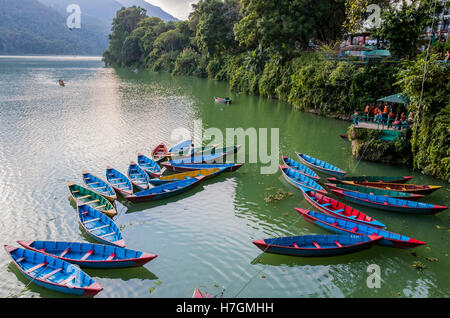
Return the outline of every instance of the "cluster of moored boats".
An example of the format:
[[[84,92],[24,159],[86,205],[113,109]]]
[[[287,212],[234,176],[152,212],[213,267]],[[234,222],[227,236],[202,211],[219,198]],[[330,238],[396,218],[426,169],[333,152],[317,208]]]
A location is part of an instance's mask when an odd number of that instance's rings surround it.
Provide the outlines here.
[[[360,205],[387,211],[415,214],[434,214],[447,209],[447,207],[428,203],[415,202],[428,194],[442,187],[440,186],[407,184],[412,177],[406,176],[397,177],[383,176],[345,176],[347,172],[326,162],[302,153],[296,153],[297,161],[282,155],[283,164],[280,168],[285,179],[292,185],[299,188],[307,202],[313,206],[315,210],[294,208],[304,219],[325,229],[338,234],[332,235],[308,235],[272,238],[257,240],[252,243],[265,252],[298,256],[329,256],[350,253],[365,249],[377,244],[393,247],[404,248],[411,248],[426,244],[425,242],[386,230],[386,225],[359,210],[328,196],[328,192],[319,182],[320,178],[317,172],[329,175],[328,182],[324,184],[332,194],[346,201]]]
[[[192,140],[186,140],[169,149],[163,144],[158,145],[152,152],[151,158],[139,153],[136,161],[130,164],[126,175],[111,167],[106,167],[106,181],[88,172],[82,171],[83,186],[67,181],[68,190],[76,203],[78,221],[87,234],[100,243],[53,241],[18,241],[21,247],[5,245],[5,249],[21,272],[34,283],[53,290],[70,294],[92,297],[104,288],[79,268],[119,268],[141,266],[154,259],[158,255],[125,248],[126,244],[119,227],[112,221],[117,212],[114,203],[119,193],[124,199],[134,202],[143,202],[166,198],[183,192],[193,187],[203,180],[208,179],[228,171],[237,171],[243,164],[223,163],[226,157],[237,152],[241,146],[217,148],[218,146],[194,147]],[[163,175],[165,171],[161,169],[160,164],[168,171],[175,171],[180,173]]]

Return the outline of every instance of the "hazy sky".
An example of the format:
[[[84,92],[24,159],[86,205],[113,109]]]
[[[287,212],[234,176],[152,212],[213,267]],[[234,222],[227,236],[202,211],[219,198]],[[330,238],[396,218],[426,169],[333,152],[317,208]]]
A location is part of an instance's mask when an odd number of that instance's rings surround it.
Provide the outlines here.
[[[183,20],[187,20],[189,14],[192,9],[191,7],[191,3],[196,3],[200,0],[144,0],[153,5],[159,6],[161,8],[165,11],[177,18]]]

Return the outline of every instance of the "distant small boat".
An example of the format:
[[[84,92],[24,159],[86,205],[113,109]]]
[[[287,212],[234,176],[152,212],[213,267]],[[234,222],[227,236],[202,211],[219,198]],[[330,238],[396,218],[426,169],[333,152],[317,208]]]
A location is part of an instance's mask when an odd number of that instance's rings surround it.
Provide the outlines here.
[[[81,242],[47,241],[41,241],[23,240],[17,242],[27,249],[55,257],[67,262],[83,267],[90,268],[121,268],[142,266],[158,256],[155,254],[132,250],[116,246]]]
[[[331,189],[358,192],[375,195],[380,195],[392,198],[399,199],[412,200],[414,201],[424,197],[424,195],[417,194],[398,191],[390,190],[379,188],[371,188],[360,186],[344,184],[325,183],[325,185]]]
[[[302,187],[306,188],[310,190],[316,191],[320,193],[327,194],[327,191],[320,185],[312,179],[308,178],[308,177],[297,172],[297,171],[287,167],[280,165],[280,168],[285,179],[291,184],[297,187]]]
[[[190,153],[191,148],[193,148],[194,147],[192,139],[188,139],[177,144],[171,148],[169,149],[169,153],[178,153],[181,151],[185,152],[186,153]]]
[[[381,189],[398,191],[417,194],[429,194],[443,187],[441,186],[426,185],[404,184],[391,183],[373,182],[347,181],[341,181],[341,183],[366,187],[369,188],[376,188]]]
[[[414,177],[408,176],[342,176],[344,177],[331,178],[327,178],[328,181],[335,183],[341,183],[344,181],[348,181],[369,182],[393,183],[403,183],[407,182],[413,178]]]
[[[133,161],[131,161],[129,167],[127,174],[129,179],[136,188],[140,190],[145,190],[149,188],[149,178],[146,172],[137,164]]]
[[[347,135],[343,134],[340,134],[340,137],[345,140],[349,140]]]
[[[314,180],[314,181],[318,181],[321,179],[320,178],[315,172],[304,165],[292,159],[285,156],[282,156],[282,160],[285,166],[286,166],[298,172],[299,173],[304,175]]]
[[[58,84],[63,87],[65,87],[65,85],[64,81],[60,80],[58,80]]]
[[[34,283],[43,287],[59,292],[86,297],[92,297],[99,293],[103,288],[88,275],[76,266],[57,258],[30,250],[12,246],[4,245],[5,250],[12,259],[17,268],[29,279]]]
[[[315,191],[310,191],[306,189],[301,189],[304,197],[308,202],[320,211],[327,214],[356,222],[382,228],[386,225],[382,223],[360,211],[354,208]]]
[[[224,172],[226,168],[214,168],[210,169],[206,169],[190,171],[187,172],[174,174],[158,178],[150,179],[149,181],[152,185],[157,186],[177,181],[185,180],[189,178],[192,178],[200,176],[205,176],[204,180],[214,177]]]
[[[304,164],[310,167],[311,168],[326,174],[337,176],[342,176],[346,174],[346,171],[345,171],[326,162],[315,158],[305,154],[295,152],[299,160]]]
[[[177,159],[173,158],[170,162],[177,163],[223,163],[226,157],[239,151],[242,145],[237,145],[239,146],[234,146],[217,149],[213,149],[207,154],[203,154],[182,158],[184,159]]]
[[[152,201],[155,200],[162,199],[176,195],[186,191],[190,189],[196,185],[205,177],[200,176],[198,177],[191,178],[184,180],[170,183],[158,186],[142,191],[136,193],[132,195],[125,196],[125,199],[135,203],[140,202]]]
[[[106,171],[106,177],[108,182],[116,191],[120,193],[124,196],[129,195],[133,193],[133,185],[129,179],[123,174],[117,170],[109,166],[107,166]]]
[[[378,235],[384,237],[378,243],[385,246],[401,248],[411,248],[426,244],[426,243],[403,235],[375,227],[339,218],[319,212],[298,208],[294,209],[308,221],[321,227],[336,233],[363,235]]]
[[[137,162],[140,167],[150,176],[154,178],[158,178],[161,174],[161,169],[157,163],[151,159],[144,155],[140,153],[138,153]]]
[[[409,200],[397,199],[384,196],[367,194],[364,193],[331,189],[332,193],[348,201],[362,205],[383,210],[416,214],[434,214],[446,210],[448,207],[433,204],[411,201]]]
[[[351,253],[366,249],[372,246],[384,237],[373,234],[372,236],[360,235],[341,234],[339,235],[310,235],[283,237],[256,240],[252,242],[264,252],[295,256],[333,256]]]
[[[164,143],[160,143],[157,147],[154,148],[151,154],[155,162],[160,162],[158,161],[165,159],[168,153],[168,150],[165,144]]]
[[[232,104],[232,99],[229,97],[224,98],[216,97],[214,95],[214,101],[217,102],[221,103]]]
[[[82,178],[84,183],[88,188],[110,200],[111,202],[117,199],[117,196],[115,190],[107,183],[101,179],[87,172],[83,171],[82,172]]]
[[[163,162],[161,165],[165,167],[169,170],[182,172],[207,169],[216,168],[222,169],[220,168],[225,168],[224,172],[225,171],[229,172],[238,170],[243,164],[226,163],[222,164],[199,164],[195,163],[193,164],[179,163],[175,163],[171,161],[166,161],[168,162]]]
[[[77,205],[82,204],[87,204],[105,214],[110,217],[116,216],[117,212],[113,204],[112,204],[104,197],[93,191],[87,188],[78,185],[71,182],[67,182],[67,185],[71,194]]]
[[[192,298],[213,298],[213,296],[205,292],[202,292],[197,288],[196,287],[192,296]]]
[[[100,212],[94,209],[87,205],[77,205],[77,213],[79,222],[87,233],[95,239],[102,243],[115,245],[121,247],[125,247],[125,243],[119,228],[117,226],[111,219]]]

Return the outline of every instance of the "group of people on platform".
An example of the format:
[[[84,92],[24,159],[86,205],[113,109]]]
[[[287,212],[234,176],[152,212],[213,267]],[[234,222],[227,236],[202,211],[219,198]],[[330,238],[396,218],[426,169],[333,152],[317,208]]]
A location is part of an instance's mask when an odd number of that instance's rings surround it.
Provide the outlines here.
[[[399,130],[410,125],[413,120],[413,113],[410,111],[407,119],[404,111],[400,115],[393,112],[393,106],[386,103],[384,105],[382,104],[375,105],[371,104],[366,105],[364,112],[364,120],[367,122],[374,122],[380,124],[384,124],[392,126]],[[353,115],[353,121],[356,126],[359,122],[359,115],[357,110]]]

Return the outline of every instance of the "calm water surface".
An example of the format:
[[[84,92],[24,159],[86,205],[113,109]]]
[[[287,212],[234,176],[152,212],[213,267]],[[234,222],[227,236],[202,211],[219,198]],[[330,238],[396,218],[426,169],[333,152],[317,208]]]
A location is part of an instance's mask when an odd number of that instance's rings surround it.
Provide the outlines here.
[[[111,69],[105,68],[99,58],[49,57],[0,57],[0,243],[18,246],[16,240],[28,239],[80,241],[91,241],[79,226],[73,204],[69,199],[66,180],[82,184],[80,170],[87,170],[104,178],[106,165],[110,165],[124,172],[139,151],[148,154],[161,141],[174,145],[170,137],[174,129],[183,127],[193,132],[195,120],[202,120],[203,130],[216,126],[225,133],[227,128],[279,128],[281,154],[294,158],[294,151],[304,152],[335,164],[353,174],[382,175],[414,175],[414,183],[444,185],[422,201],[450,206],[450,192],[447,184],[404,167],[358,161],[352,158],[349,143],[338,136],[348,128],[348,123],[296,111],[286,103],[230,92],[226,84],[204,79]],[[140,268],[113,270],[84,270],[105,288],[95,297],[190,297],[197,286],[212,294],[218,294],[224,289],[224,297],[446,297],[450,294],[449,256],[449,211],[433,216],[404,215],[363,208],[370,215],[388,225],[388,229],[427,242],[427,245],[409,251],[379,246],[354,254],[328,258],[300,258],[261,253],[251,242],[256,239],[287,235],[324,234],[328,232],[307,222],[297,215],[294,206],[309,207],[299,192],[283,180],[280,172],[264,175],[260,173],[261,163],[247,163],[237,172],[223,174],[177,197],[153,203],[133,204],[120,200],[115,221],[121,228],[128,247],[158,254],[158,258]],[[32,284],[17,270],[5,252],[0,251],[0,297],[68,297]],[[367,288],[367,266],[377,263],[381,270],[381,288]],[[265,203],[264,196],[279,190],[291,191],[295,194],[279,202]],[[213,96],[231,96],[235,102],[229,108],[212,103]],[[418,260],[426,267],[420,272],[411,265]],[[65,89],[56,85],[59,78],[67,82]]]

